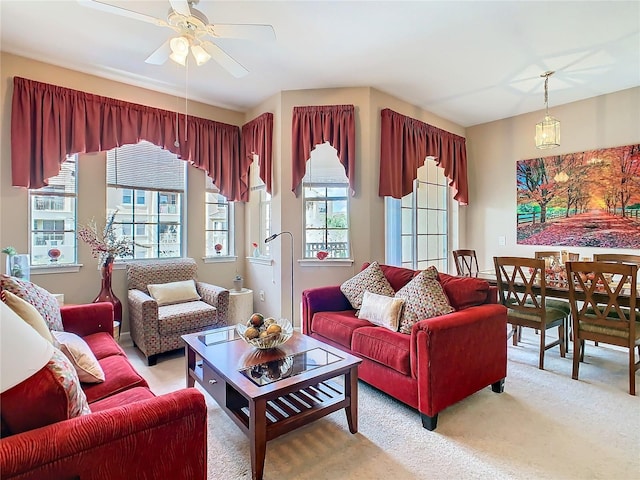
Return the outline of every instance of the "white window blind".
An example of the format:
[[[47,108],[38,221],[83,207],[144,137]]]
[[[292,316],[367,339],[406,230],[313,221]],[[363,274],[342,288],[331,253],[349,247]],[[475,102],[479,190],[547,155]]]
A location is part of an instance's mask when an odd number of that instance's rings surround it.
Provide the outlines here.
[[[127,145],[107,151],[107,185],[112,187],[131,188],[131,189],[182,192],[185,184],[185,162],[172,153],[148,142],[143,141],[136,145]]]

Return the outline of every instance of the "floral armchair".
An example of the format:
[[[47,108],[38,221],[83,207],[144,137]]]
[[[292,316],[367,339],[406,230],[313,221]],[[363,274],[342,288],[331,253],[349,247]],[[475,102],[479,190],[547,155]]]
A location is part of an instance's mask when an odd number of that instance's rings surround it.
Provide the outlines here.
[[[135,346],[143,352],[150,366],[156,364],[158,354],[184,347],[180,336],[190,333],[226,326],[229,306],[229,291],[224,288],[196,281],[197,267],[195,261],[190,258],[167,260],[132,262],[127,265],[128,303],[131,336]],[[185,284],[192,287],[186,290],[190,294],[185,295]],[[164,295],[157,294],[159,287]]]

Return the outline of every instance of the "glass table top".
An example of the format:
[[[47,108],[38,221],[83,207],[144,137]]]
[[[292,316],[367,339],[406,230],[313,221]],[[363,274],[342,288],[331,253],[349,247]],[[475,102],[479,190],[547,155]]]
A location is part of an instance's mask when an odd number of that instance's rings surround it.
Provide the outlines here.
[[[241,338],[238,334],[234,325],[229,327],[224,327],[204,332],[200,335],[198,335],[198,339],[202,342],[207,346],[230,341],[237,340]]]
[[[310,350],[290,355],[280,359],[266,362],[239,370],[245,376],[259,386],[265,385],[324,366],[340,361],[342,358],[321,348],[315,348]]]

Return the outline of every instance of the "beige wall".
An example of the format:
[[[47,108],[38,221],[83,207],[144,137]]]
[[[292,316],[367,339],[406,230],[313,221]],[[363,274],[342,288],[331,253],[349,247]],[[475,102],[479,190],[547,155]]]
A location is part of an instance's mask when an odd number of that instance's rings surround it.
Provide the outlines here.
[[[21,253],[28,253],[28,193],[26,189],[11,186],[10,139],[10,118],[14,76],[22,77],[159,108],[175,110],[177,104],[180,112],[184,113],[185,101],[176,102],[176,97],[53,66],[9,54],[1,53],[1,87],[2,111],[0,127],[1,132],[0,193],[0,247],[12,245]],[[244,273],[244,258],[240,254],[237,262],[204,264],[203,259],[205,253],[204,172],[189,166],[187,179],[188,185],[187,211],[188,215],[187,254],[198,262],[198,279],[229,288],[236,272]],[[52,292],[64,294],[66,303],[89,303],[97,294],[100,288],[100,274],[97,263],[86,244],[78,242],[78,262],[83,265],[77,273],[33,274],[31,280]],[[99,222],[105,216],[106,206],[105,167],[106,157],[104,153],[81,155],[78,162],[79,197],[77,217],[80,224],[94,218]],[[187,114],[235,125],[242,125],[246,116],[242,113],[218,108],[190,101]],[[123,304],[124,332],[128,331],[125,270],[121,268],[114,272],[113,290]],[[244,236],[244,205],[239,202],[236,206],[236,247],[242,250]]]
[[[535,148],[534,139],[535,125],[545,115],[542,111],[510,118],[468,128],[466,132],[469,167],[468,175],[470,183],[470,206],[460,208],[466,211],[466,239],[462,247],[477,249],[480,268],[493,268],[493,256],[512,255],[530,256],[538,247],[516,244],[516,161],[543,156],[585,151],[600,148],[640,143],[640,87],[638,87],[561,106],[551,108],[551,114],[561,121],[561,146],[552,150],[540,151]],[[571,251],[579,252],[583,256],[590,256],[606,249],[571,247]],[[506,246],[498,246],[498,236],[506,237]],[[639,254],[638,250],[617,250],[617,252]]]

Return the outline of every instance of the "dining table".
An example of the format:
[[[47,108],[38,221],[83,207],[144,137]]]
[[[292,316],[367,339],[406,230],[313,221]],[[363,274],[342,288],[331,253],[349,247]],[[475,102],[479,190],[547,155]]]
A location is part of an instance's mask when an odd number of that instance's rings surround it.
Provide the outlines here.
[[[555,274],[549,274],[546,276],[545,295],[550,298],[564,299],[569,300],[569,290],[568,281],[556,272]],[[497,286],[496,270],[482,270],[473,275],[477,278],[483,279],[493,286]],[[631,298],[631,290],[630,286],[623,286],[618,295],[618,301],[621,306],[629,307]],[[532,286],[535,294],[539,293],[540,289],[539,283],[534,282]],[[579,291],[576,291],[576,297],[580,300],[582,296]],[[603,290],[602,297],[605,304],[607,296]],[[640,299],[640,286],[635,299]],[[598,294],[595,291],[594,296],[597,301]],[[523,292],[525,288],[523,284],[522,288]],[[638,300],[636,300],[636,305],[638,305]]]

